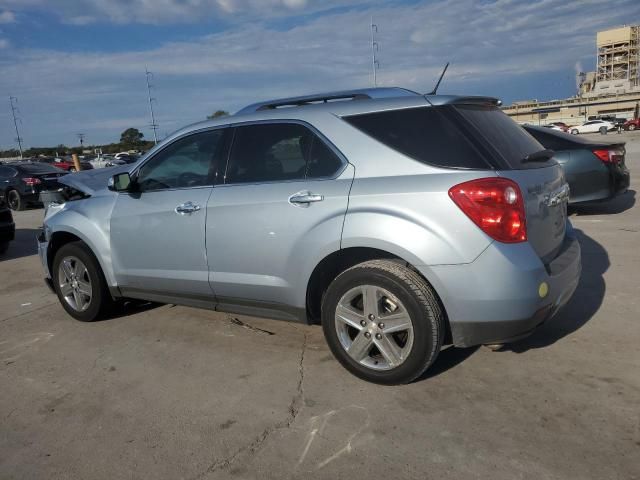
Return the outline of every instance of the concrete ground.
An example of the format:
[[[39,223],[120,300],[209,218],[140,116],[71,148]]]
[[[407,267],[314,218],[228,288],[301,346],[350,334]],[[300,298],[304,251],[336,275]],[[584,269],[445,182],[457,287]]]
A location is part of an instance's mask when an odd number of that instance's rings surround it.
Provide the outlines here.
[[[628,143],[628,163],[633,174],[630,192],[610,203],[578,210],[572,217],[583,247],[583,275],[576,295],[561,314],[530,337],[498,353],[483,349],[445,349],[427,377],[403,387],[383,387],[366,383],[348,374],[331,356],[319,328],[172,306],[130,310],[128,315],[87,325],[69,318],[43,284],[34,238],[42,217],[42,209],[16,213],[17,239],[0,263],[0,479],[88,479],[351,478],[640,479],[640,209],[634,205],[640,185],[640,133],[621,135]]]

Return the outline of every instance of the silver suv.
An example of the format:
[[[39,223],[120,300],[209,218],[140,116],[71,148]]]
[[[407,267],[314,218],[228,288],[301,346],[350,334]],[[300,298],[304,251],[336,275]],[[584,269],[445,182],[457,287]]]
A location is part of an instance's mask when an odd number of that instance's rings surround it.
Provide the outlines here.
[[[321,325],[330,349],[345,368],[363,379],[384,384],[408,383],[420,376],[435,360],[444,343],[462,347],[480,344],[501,344],[522,337],[553,316],[575,291],[580,273],[580,248],[566,215],[568,189],[561,169],[545,149],[498,108],[499,102],[493,98],[422,95],[402,89],[388,88],[342,92],[265,102],[249,106],[233,116],[192,125],[170,136],[135,164],[109,170],[78,173],[60,179],[67,187],[62,202],[48,206],[38,248],[46,273],[65,310],[77,320],[91,321],[107,314],[120,301],[133,298]]]

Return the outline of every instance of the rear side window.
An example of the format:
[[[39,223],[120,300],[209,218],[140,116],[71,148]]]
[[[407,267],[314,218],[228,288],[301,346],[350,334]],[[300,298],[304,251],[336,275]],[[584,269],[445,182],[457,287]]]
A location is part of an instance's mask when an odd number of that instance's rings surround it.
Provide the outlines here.
[[[237,127],[227,169],[225,183],[232,184],[303,180],[307,178],[325,178],[334,176],[342,166],[340,158],[317,136],[305,126],[295,123],[265,123]]]
[[[324,142],[314,135],[313,138],[307,164],[307,178],[325,178],[333,176],[342,166],[342,161],[337,156]]]
[[[16,171],[9,167],[6,167],[0,166],[0,177],[11,177],[15,176]]]
[[[506,163],[508,167],[515,169],[540,167],[542,162],[526,163],[522,160],[528,155],[539,151],[543,149],[542,145],[537,141],[508,116],[496,107],[491,107],[479,105],[456,105],[454,109],[463,116],[489,145]]]
[[[456,125],[453,120],[442,107],[420,107],[414,108],[379,112],[350,116],[343,118],[350,124],[382,143],[422,163],[449,168],[484,169],[491,168],[484,158],[468,140]]]

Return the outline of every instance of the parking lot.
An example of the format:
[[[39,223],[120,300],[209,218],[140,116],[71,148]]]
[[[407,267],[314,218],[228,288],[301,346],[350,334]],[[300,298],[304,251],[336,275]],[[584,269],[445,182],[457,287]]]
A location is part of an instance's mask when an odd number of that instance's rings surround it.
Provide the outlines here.
[[[640,479],[640,209],[636,204],[640,183],[640,132],[626,132],[609,138],[627,140],[627,161],[632,177],[630,191],[611,202],[573,210],[571,218],[582,245],[583,274],[577,292],[567,307],[530,337],[495,353],[485,348],[445,349],[427,376],[407,386],[384,387],[357,380],[336,362],[325,344],[321,328],[167,305],[130,307],[124,316],[94,323],[72,321],[45,286],[34,240],[44,212],[40,208],[16,213],[17,238],[0,264],[0,479],[66,478],[70,479],[351,478]]]

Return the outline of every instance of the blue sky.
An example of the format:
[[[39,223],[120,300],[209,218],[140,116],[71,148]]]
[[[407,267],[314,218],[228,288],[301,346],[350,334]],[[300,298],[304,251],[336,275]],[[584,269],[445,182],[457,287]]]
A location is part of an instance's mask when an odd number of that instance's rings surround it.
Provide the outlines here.
[[[595,34],[599,29],[640,22],[640,0],[565,0],[435,0],[431,1],[299,0],[0,0],[0,150],[16,145],[7,96],[19,97],[21,134],[27,146],[77,145],[77,133],[84,133],[88,144],[117,141],[122,130],[134,126],[150,137],[144,66],[154,72],[157,121],[161,136],[219,109],[233,111],[260,99],[371,85],[369,22],[372,15],[379,28],[379,84],[403,86],[419,91],[430,91],[445,61],[452,62],[440,92],[492,95],[504,100],[561,98],[575,94],[575,69],[592,70],[595,65]]]

